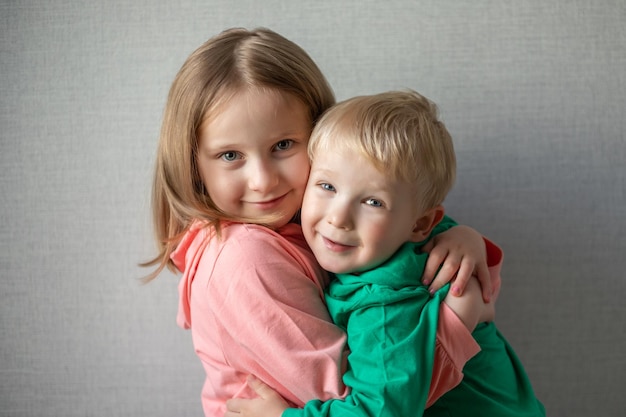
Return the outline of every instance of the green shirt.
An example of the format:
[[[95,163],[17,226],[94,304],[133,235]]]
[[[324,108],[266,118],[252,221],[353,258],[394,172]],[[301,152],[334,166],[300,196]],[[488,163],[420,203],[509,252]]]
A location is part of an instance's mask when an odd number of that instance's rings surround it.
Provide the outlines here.
[[[338,274],[328,287],[326,299],[333,321],[347,332],[350,351],[348,358],[348,369],[344,376],[344,383],[351,388],[351,393],[343,400],[332,400],[325,402],[316,400],[308,402],[303,409],[287,409],[282,416],[406,416],[421,415],[415,410],[424,410],[429,389],[434,357],[439,306],[445,296],[446,291],[440,291],[432,298],[425,286],[419,282],[427,254],[415,254],[416,244],[405,244],[392,258],[378,268],[359,275]]]
[[[359,274],[337,274],[327,289],[326,300],[333,321],[347,332],[350,351],[344,383],[351,388],[351,393],[343,400],[309,401],[303,409],[287,409],[282,417],[347,416],[388,416],[393,417],[418,416],[545,416],[542,405],[536,400],[527,377],[518,359],[492,323],[479,325],[473,335],[483,350],[466,364],[463,381],[424,412],[430,385],[434,358],[439,307],[449,289],[448,285],[431,297],[426,287],[420,283],[428,255],[420,251],[421,244],[406,243],[386,262],[375,269]],[[454,222],[448,218],[432,233],[438,233],[452,226]]]
[[[519,359],[511,347],[496,328],[495,323],[480,323],[472,334],[475,339],[481,347],[481,351],[466,364],[463,370],[464,377],[461,383],[443,396],[424,412],[423,416],[432,417],[438,416],[445,417],[457,416],[470,417],[497,417],[501,416],[522,417],[545,417],[545,409],[541,402],[536,398],[526,373]]]

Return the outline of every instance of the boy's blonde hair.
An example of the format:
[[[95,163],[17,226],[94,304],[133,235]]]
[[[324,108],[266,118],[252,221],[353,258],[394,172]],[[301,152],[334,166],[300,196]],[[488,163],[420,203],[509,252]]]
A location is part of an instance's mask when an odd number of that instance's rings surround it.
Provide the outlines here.
[[[364,156],[380,171],[397,179],[416,184],[416,205],[423,211],[441,204],[455,181],[456,161],[452,139],[444,124],[438,118],[438,107],[427,98],[412,90],[405,91],[394,91],[368,96],[360,96],[339,103],[324,114],[313,130],[309,144],[309,156],[313,162],[318,149],[339,149],[357,153]]]
[[[249,221],[230,216],[217,208],[205,189],[197,165],[198,130],[202,123],[211,118],[234,95],[247,89],[256,89],[290,94],[298,99],[308,108],[311,127],[322,113],[336,102],[332,90],[319,68],[304,50],[294,43],[269,29],[259,28],[252,30],[234,28],[225,31],[208,40],[190,55],[177,74],[170,89],[164,112],[156,163],[152,199],[154,228],[159,251],[158,255],[143,266],[159,265],[155,271],[146,277],[146,281],[153,279],[166,267],[175,271],[170,255],[194,219],[204,220],[218,228],[220,220]]]

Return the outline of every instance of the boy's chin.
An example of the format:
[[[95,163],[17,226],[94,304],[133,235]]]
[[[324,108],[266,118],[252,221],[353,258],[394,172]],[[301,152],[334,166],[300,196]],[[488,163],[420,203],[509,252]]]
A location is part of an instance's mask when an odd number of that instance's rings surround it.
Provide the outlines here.
[[[358,274],[358,269],[349,267],[344,265],[342,266],[332,262],[319,262],[323,269],[331,273],[338,274]]]

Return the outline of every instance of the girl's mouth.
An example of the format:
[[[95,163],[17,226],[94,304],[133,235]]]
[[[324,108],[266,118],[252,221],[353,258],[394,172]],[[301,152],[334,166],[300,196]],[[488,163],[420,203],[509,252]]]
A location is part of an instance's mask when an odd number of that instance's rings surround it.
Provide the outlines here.
[[[287,194],[277,197],[277,198],[261,202],[258,202],[250,203],[259,209],[262,210],[269,210],[277,208],[282,202],[286,196]]]

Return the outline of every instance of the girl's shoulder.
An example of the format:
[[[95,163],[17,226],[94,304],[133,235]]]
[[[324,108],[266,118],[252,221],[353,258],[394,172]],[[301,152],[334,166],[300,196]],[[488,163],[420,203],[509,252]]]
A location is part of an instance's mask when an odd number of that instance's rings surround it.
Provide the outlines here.
[[[278,230],[273,230],[263,226],[254,224],[231,223],[224,226],[217,244],[221,246],[221,252],[233,252],[242,256],[254,258],[258,262],[258,256],[265,260],[270,253],[274,257],[279,256],[292,256],[294,252],[308,251],[300,226],[294,224],[290,224]]]
[[[236,261],[241,268],[251,268],[255,269],[266,268],[273,270],[280,269],[284,272],[297,270],[306,275],[323,287],[328,283],[328,276],[320,267],[305,240],[300,225],[291,223],[277,230],[273,230],[259,225],[249,224],[233,224],[223,231],[225,238],[219,256],[222,260]]]
[[[197,222],[190,227],[172,256],[174,262],[181,272],[195,265],[204,269],[217,270],[223,269],[236,270],[254,269],[278,263],[289,264],[300,269],[304,269],[310,273],[319,268],[303,236],[301,228],[298,224],[289,224],[276,231],[260,225],[239,223],[223,223],[218,234],[213,226]]]

